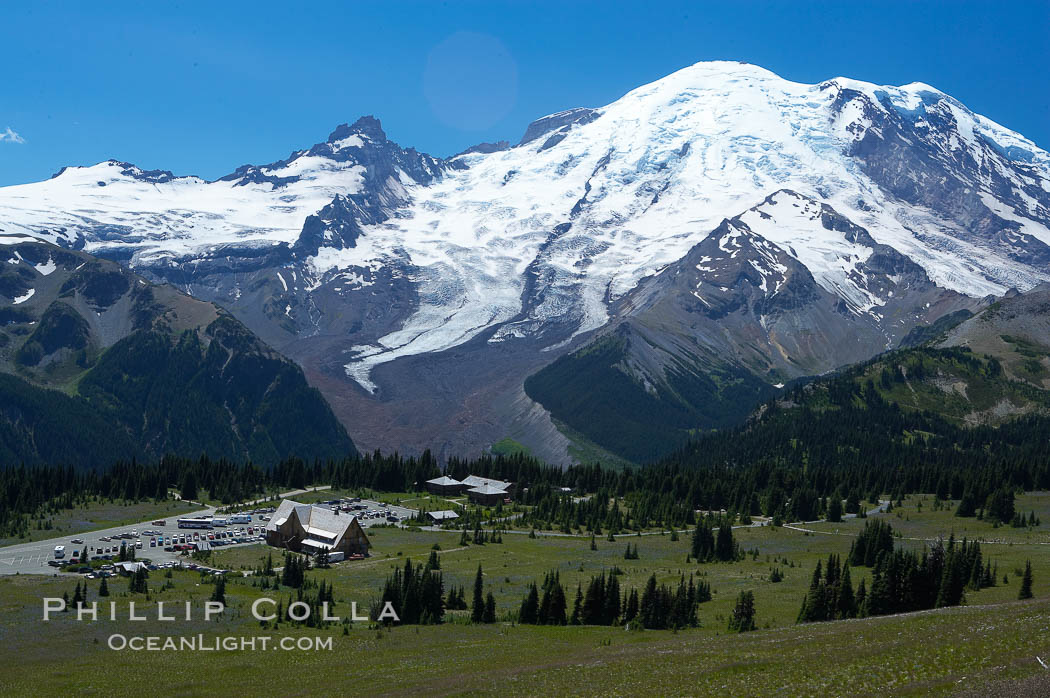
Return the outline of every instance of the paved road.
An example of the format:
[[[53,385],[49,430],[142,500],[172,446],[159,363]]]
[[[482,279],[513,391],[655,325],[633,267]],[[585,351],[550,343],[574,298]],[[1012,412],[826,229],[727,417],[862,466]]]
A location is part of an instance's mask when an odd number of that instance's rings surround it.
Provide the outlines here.
[[[567,533],[552,531],[536,531],[536,537],[566,537],[589,538],[591,533]],[[758,518],[750,524],[733,525],[733,529],[753,528],[771,525],[771,518]],[[869,515],[884,513],[890,500],[880,500],[880,504],[866,513]],[[819,520],[784,524],[784,527],[802,531],[806,530],[797,527],[800,525],[824,522],[824,518]],[[520,529],[508,529],[500,531],[504,533],[529,535],[531,531]],[[448,531],[436,525],[420,526],[420,529],[428,531]],[[616,533],[613,538],[622,538],[637,537],[639,533]],[[668,531],[649,531],[639,534],[642,536],[665,535]],[[677,530],[678,534],[691,534],[694,528]],[[843,519],[856,518],[857,514],[844,514]],[[510,519],[521,517],[520,514],[505,518]],[[717,531],[717,526],[712,529]]]
[[[298,489],[292,490],[278,494],[278,498],[289,498],[301,494],[318,491],[325,491],[331,489],[331,485],[325,485],[303,489]],[[249,506],[259,504],[270,504],[274,502],[270,499],[266,498],[262,498],[240,503],[234,506]]]

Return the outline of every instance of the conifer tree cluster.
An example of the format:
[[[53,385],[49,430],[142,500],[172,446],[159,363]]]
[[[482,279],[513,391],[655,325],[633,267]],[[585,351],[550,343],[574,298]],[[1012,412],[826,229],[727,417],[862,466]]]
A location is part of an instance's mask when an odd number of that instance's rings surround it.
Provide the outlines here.
[[[401,624],[422,625],[439,624],[443,622],[445,610],[443,577],[440,571],[431,566],[430,560],[425,564],[415,565],[407,558],[403,567],[397,570],[386,580],[380,600],[380,609],[389,601],[397,614]]]
[[[310,562],[308,557],[302,555],[298,555],[290,552],[285,552],[283,567],[281,574],[281,585],[297,589],[303,587],[305,580],[305,573],[310,567]]]
[[[691,547],[691,555],[696,561],[701,563],[714,561],[725,562],[734,561],[740,558],[740,551],[732,532],[732,516],[703,516],[697,523],[692,536]],[[717,534],[713,531],[717,527]]]
[[[87,584],[85,580],[83,587],[79,581],[77,582],[71,601],[67,601],[66,611],[70,606],[75,609],[77,609],[87,601]]]
[[[446,601],[445,606],[447,610],[467,610],[468,606],[465,597],[465,591],[463,587],[457,587],[453,586],[449,590]]]
[[[491,591],[486,596],[484,592],[484,574],[481,565],[479,564],[475,578],[471,608],[471,622],[477,624],[488,624],[496,622],[496,609],[495,598]]]
[[[1041,523],[1040,519],[1035,515],[1034,511],[1030,511],[1028,516],[1021,512],[1015,514],[1011,522],[1011,526],[1015,528],[1030,528],[1039,526]]]
[[[965,602],[965,592],[996,585],[998,567],[983,559],[979,542],[956,541],[951,537],[946,546],[941,540],[934,543],[920,555],[912,551],[895,549],[886,550],[879,541],[884,541],[890,527],[866,527],[854,544],[844,564],[837,555],[830,555],[824,567],[818,562],[813,574],[810,587],[799,611],[798,622],[802,623],[891,614],[959,605]],[[854,592],[850,577],[851,561],[865,561],[873,547],[877,550],[869,589],[864,579]]]
[[[696,612],[697,604],[711,600],[710,586],[705,582],[695,583],[691,575],[687,581],[683,575],[675,589],[658,584],[654,573],[640,594],[636,588],[622,594],[616,570],[608,574],[604,572],[590,579],[585,590],[578,585],[572,611],[568,621],[571,625],[613,625],[637,622],[646,628],[657,629],[694,627],[699,624]],[[532,599],[535,589],[534,584],[522,605],[522,613],[531,618]],[[560,587],[556,573],[549,573],[545,579],[545,586],[554,582],[552,596]]]
[[[147,581],[148,577],[148,573],[146,569],[141,567],[137,570],[129,577],[129,593],[139,593],[148,594],[148,585]]]
[[[576,620],[578,624],[589,625],[613,625],[621,615],[622,603],[617,575],[603,573],[590,579],[580,607],[580,613]]]
[[[858,613],[857,601],[851,581],[849,564],[842,565],[838,556],[833,554],[828,559],[822,575],[822,567],[819,561],[814,571],[810,586],[799,613],[797,622],[802,623],[851,618],[856,617]]]
[[[316,585],[316,594],[307,595],[307,587],[312,586],[305,583],[297,589],[294,599],[290,596],[285,599],[279,599],[275,614],[278,622],[288,622],[298,626],[315,627],[321,627],[330,622],[325,620],[325,613],[326,607],[329,616],[336,616],[333,588],[331,584],[323,581]],[[295,611],[297,618],[292,618],[291,609],[293,602],[300,602],[307,605],[309,611],[308,615],[300,610]]]
[[[863,529],[852,544],[848,558],[848,563],[853,566],[873,567],[880,554],[893,552],[894,547],[893,530],[890,524],[882,520],[866,521]]]
[[[518,622],[524,624],[555,625],[564,625],[568,624],[567,607],[567,599],[557,571],[553,571],[545,575],[542,586],[542,595],[535,582],[531,584],[519,610]]]

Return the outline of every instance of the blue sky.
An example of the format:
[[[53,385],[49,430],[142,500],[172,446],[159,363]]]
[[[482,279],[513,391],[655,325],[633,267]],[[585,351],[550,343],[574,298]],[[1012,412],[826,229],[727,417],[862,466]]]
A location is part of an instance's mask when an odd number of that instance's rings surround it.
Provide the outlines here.
[[[1050,149],[1050,2],[746,2],[693,3],[539,2],[399,2],[279,3],[17,3],[0,12],[0,185],[45,179],[66,164],[89,164],[112,157],[152,168],[215,178],[242,164],[270,162],[323,139],[338,124],[368,113],[379,117],[392,140],[443,157],[480,141],[517,140],[533,118],[569,107],[606,105],[631,89],[700,60],[727,59],[757,63],[793,81],[812,82],[843,75],[886,85],[923,81],[955,96],[968,106]]]

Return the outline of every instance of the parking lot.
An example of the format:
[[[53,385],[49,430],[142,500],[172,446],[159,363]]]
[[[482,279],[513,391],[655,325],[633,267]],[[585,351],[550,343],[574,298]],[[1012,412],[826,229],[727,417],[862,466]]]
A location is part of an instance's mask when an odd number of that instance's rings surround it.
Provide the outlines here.
[[[269,517],[271,506],[267,504],[251,512],[251,523],[240,523],[201,529],[179,529],[176,518],[225,518],[231,515],[219,514],[213,506],[164,520],[164,524],[149,522],[110,528],[0,548],[0,574],[41,574],[58,573],[58,568],[48,564],[55,560],[54,548],[61,544],[65,549],[64,562],[72,559],[87,547],[90,559],[107,558],[116,561],[122,543],[135,548],[136,560],[148,560],[159,567],[180,563],[187,565],[191,563],[184,551],[175,547],[197,544],[200,548],[219,549],[226,546],[258,544],[264,540],[263,530]],[[356,498],[343,498],[317,503],[321,506],[334,507],[357,516],[363,528],[379,525],[407,525],[417,512],[405,507]],[[246,533],[249,526],[254,530],[252,534]]]
[[[87,547],[89,560],[106,559],[116,562],[121,545],[135,548],[136,559],[150,561],[158,566],[186,559],[182,550],[176,550],[174,546],[207,543],[207,547],[217,548],[225,546],[258,543],[263,539],[262,530],[265,526],[264,514],[253,514],[251,524],[239,524],[200,530],[178,528],[177,518],[203,518],[216,516],[215,508],[207,508],[163,520],[163,526],[156,521],[117,527],[7,547],[0,549],[0,574],[55,573],[58,569],[48,564],[55,559],[55,547],[61,545],[66,549],[62,561],[71,561]],[[254,530],[252,535],[246,534],[249,526]]]
[[[341,498],[343,499],[321,502],[317,505],[332,508],[338,507],[342,511],[357,516],[363,528],[382,524],[395,525],[402,525],[417,514],[417,510],[395,505],[390,505],[376,501],[357,498]]]

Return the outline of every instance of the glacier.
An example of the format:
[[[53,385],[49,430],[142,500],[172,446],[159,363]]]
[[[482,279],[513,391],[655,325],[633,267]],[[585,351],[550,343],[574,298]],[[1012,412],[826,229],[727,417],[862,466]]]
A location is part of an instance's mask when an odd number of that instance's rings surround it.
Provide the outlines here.
[[[377,122],[338,128],[328,141],[267,166],[246,166],[217,181],[144,170],[116,161],[66,169],[48,181],[0,188],[0,235],[34,237],[120,259],[144,272],[175,265],[192,270],[197,260],[239,249],[294,249],[309,218],[340,198],[349,213],[372,206],[353,226],[354,234],[337,245],[329,228],[314,252],[270,273],[285,292],[314,293],[325,284],[340,293],[375,293],[375,276],[382,269],[413,284],[418,300],[397,328],[353,345],[344,362],[346,373],[371,392],[374,367],[402,357],[439,352],[479,339],[494,345],[530,337],[552,352],[609,323],[613,305],[645,279],[659,274],[729,218],[780,192],[774,212],[744,214],[748,228],[785,250],[810,270],[820,287],[842,298],[853,312],[877,315],[886,299],[872,293],[858,273],[871,249],[822,227],[808,201],[822,202],[920,266],[938,286],[977,298],[1050,280],[1050,266],[1038,261],[1050,241],[1050,156],[1029,140],[978,114],[929,85],[881,86],[842,77],[814,84],[793,83],[755,65],[704,61],[634,90],[607,106],[563,111],[535,121],[519,145],[478,148],[444,160],[398,149],[392,156]],[[924,167],[942,167],[953,187],[935,201],[908,180],[908,158],[921,158]],[[999,232],[982,236],[950,210],[955,200],[978,201],[972,216]],[[294,320],[296,308],[281,304],[282,314]]]

